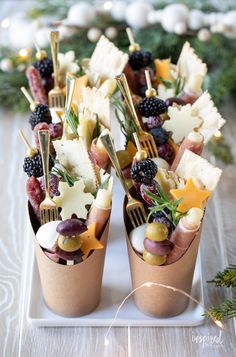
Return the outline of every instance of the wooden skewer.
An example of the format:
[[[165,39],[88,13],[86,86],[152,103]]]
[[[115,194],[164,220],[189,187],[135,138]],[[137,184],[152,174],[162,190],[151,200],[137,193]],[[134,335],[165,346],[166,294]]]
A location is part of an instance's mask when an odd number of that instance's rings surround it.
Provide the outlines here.
[[[26,137],[22,129],[20,129],[19,132],[19,134],[27,148],[27,154],[30,158],[31,157],[35,156],[38,152],[38,150],[37,149],[32,147]]]
[[[33,42],[37,52],[40,52],[41,50],[36,40],[33,41]]]
[[[137,149],[138,149],[138,151],[135,156],[135,158],[139,161],[147,159],[147,153],[146,151],[142,149],[138,136],[136,132],[134,132],[133,135]]]
[[[131,28],[127,27],[126,30],[127,35],[130,43],[129,50],[131,52],[139,51],[140,50],[140,46],[135,41]]]
[[[149,70],[145,70],[145,76],[147,85],[147,89],[145,93],[146,97],[155,97],[157,93],[156,94],[156,90],[152,87],[152,83],[151,82]]]
[[[126,30],[127,35],[130,43],[130,45],[134,45],[135,43],[134,37],[132,31],[130,27],[127,27]]]
[[[30,107],[31,111],[34,111],[36,106],[36,103],[31,96],[25,87],[22,87],[20,88],[22,92],[23,93],[30,104]]]

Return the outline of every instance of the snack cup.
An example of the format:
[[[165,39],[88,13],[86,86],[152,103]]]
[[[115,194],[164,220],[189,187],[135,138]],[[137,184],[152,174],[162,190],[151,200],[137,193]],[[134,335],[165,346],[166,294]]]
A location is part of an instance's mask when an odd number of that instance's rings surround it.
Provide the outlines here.
[[[104,246],[104,249],[95,250],[87,259],[80,263],[73,265],[64,265],[56,263],[47,257],[38,243],[35,236],[34,237],[35,252],[37,261],[43,294],[46,305],[54,312],[60,315],[68,317],[78,317],[88,314],[94,310],[99,303],[100,299],[103,271],[109,225],[109,220],[108,220],[102,234],[100,241]],[[38,221],[30,204],[28,204],[30,221],[35,235],[39,227]]]
[[[133,249],[129,239],[129,234],[132,229],[125,208],[127,202],[125,199],[124,204],[124,219],[126,230],[126,236],[129,260],[132,284],[132,289],[135,289],[148,282],[159,283],[171,286],[177,289],[183,290],[189,294],[191,293],[192,283],[195,266],[199,245],[201,229],[199,231],[186,252],[178,261],[169,265],[155,266],[146,263]],[[134,300],[139,310],[148,315],[159,317],[170,317],[175,316],[183,312],[186,308],[189,302],[188,298],[182,294],[166,288],[153,285],[149,287],[143,287],[134,292]]]

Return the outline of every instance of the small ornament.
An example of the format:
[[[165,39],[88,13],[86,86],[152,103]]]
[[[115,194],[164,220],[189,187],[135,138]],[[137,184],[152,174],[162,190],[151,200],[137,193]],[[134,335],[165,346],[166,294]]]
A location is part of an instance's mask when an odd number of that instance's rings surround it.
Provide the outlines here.
[[[189,11],[186,5],[182,4],[172,4],[165,7],[162,13],[162,21],[161,23],[164,30],[171,33],[175,32],[175,25],[182,22],[186,24],[188,20]]]
[[[18,71],[21,72],[25,71],[26,67],[26,65],[22,63],[18,65],[17,68]]]
[[[11,59],[7,58],[3,58],[0,63],[0,67],[1,71],[6,72],[11,72],[13,69],[13,63]]]
[[[206,28],[202,28],[198,33],[197,36],[199,40],[199,41],[203,42],[207,42],[211,37],[211,35],[210,31]]]
[[[125,18],[125,12],[127,5],[126,1],[115,1],[111,9],[111,15],[114,20],[119,21],[123,21]]]
[[[188,21],[188,25],[189,29],[195,31],[200,29],[204,24],[204,22],[203,13],[199,10],[198,10],[195,9],[190,11]]]
[[[236,10],[231,10],[233,11],[230,11],[224,15],[223,16],[221,21],[223,24],[225,28],[224,35],[229,38],[235,39],[236,37]]]
[[[67,21],[71,24],[82,27],[88,26],[94,19],[95,17],[95,11],[94,7],[86,2],[80,2],[71,6],[68,12],[68,17]]]
[[[93,42],[97,42],[99,39],[102,33],[101,30],[95,27],[93,27],[89,29],[87,33],[87,37],[89,40],[89,41]]]
[[[106,37],[110,39],[111,41],[112,39],[113,41],[114,37],[115,39],[118,33],[116,29],[117,28],[110,26],[112,27],[108,27],[105,31],[105,33]]]
[[[174,33],[178,35],[182,35],[186,32],[187,28],[187,26],[185,22],[178,22],[174,27]]]
[[[145,2],[134,2],[127,6],[126,9],[125,15],[126,21],[128,25],[134,28],[143,28],[148,25],[148,13],[153,10],[153,7],[149,4]]]
[[[177,209],[179,210],[177,211],[183,212],[183,213],[188,211],[192,208],[198,208],[203,209],[207,200],[211,194],[211,192],[210,191],[198,189],[194,184],[192,178],[189,178],[186,183],[185,187],[182,189],[173,189],[169,191],[176,200],[182,198],[182,200],[179,205]]]

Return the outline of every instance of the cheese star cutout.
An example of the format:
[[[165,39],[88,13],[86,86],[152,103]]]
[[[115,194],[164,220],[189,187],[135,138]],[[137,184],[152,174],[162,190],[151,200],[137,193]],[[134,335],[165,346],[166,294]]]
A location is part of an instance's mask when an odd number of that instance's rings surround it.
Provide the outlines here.
[[[87,210],[86,205],[91,205],[93,201],[94,197],[91,193],[85,193],[84,190],[85,186],[83,180],[80,180],[75,182],[71,188],[66,182],[59,182],[59,186],[58,188],[60,195],[54,197],[54,200],[57,205],[62,208],[61,213],[62,220],[69,219],[71,218],[72,214],[76,214],[78,218],[86,219],[88,211]]]
[[[194,115],[193,116],[192,108],[190,104],[188,104],[178,108],[180,107],[170,106],[168,109],[168,114],[170,118],[170,119],[165,121],[163,125],[163,128],[168,131],[172,131],[173,133],[172,137],[175,143],[180,143],[186,135],[187,136],[194,129],[199,127],[201,125],[202,121],[198,116]]]
[[[86,259],[88,256],[91,250],[102,249],[103,247],[103,246],[100,242],[95,236],[96,224],[96,222],[94,222],[88,226],[88,230],[81,234],[79,236],[82,242],[82,246],[81,249],[85,256],[83,259]]]
[[[170,192],[174,198],[178,200],[178,199],[182,198],[182,200],[179,205],[177,209],[181,212],[186,212],[190,209],[194,207],[195,208],[200,208],[202,209],[206,200],[211,194],[211,192],[204,190],[199,189],[194,185],[193,180],[189,178],[186,183],[185,187],[182,189],[174,189],[170,190]]]

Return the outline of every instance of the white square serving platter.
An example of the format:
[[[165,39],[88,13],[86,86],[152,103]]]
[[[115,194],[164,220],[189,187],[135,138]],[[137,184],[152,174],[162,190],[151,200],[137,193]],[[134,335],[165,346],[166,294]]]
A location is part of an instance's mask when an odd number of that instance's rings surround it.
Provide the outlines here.
[[[127,251],[125,237],[125,233],[122,221],[123,197],[123,193],[120,184],[116,178],[114,179],[113,212],[111,218],[110,230],[105,262],[103,281],[101,299],[99,306],[91,314],[77,318],[68,318],[57,315],[48,309],[43,299],[38,271],[32,248],[29,255],[32,259],[29,259],[28,265],[31,269],[31,274],[27,274],[30,278],[26,285],[29,290],[29,296],[27,310],[27,320],[33,325],[39,327],[91,326],[130,326],[196,326],[204,323],[204,318],[202,315],[204,311],[203,307],[190,301],[186,310],[181,314],[177,316],[169,318],[156,318],[148,316],[139,311],[135,305],[132,296],[127,300],[121,309],[115,321],[113,321],[118,307],[126,296],[132,291]],[[200,255],[198,255],[194,276],[191,295],[203,305],[203,297]],[[30,235],[29,239],[33,239]]]

